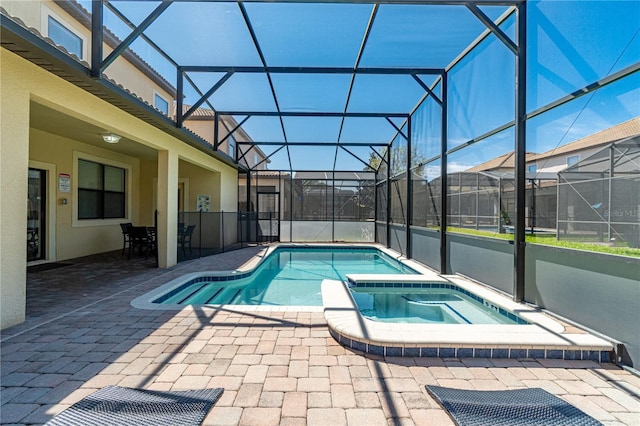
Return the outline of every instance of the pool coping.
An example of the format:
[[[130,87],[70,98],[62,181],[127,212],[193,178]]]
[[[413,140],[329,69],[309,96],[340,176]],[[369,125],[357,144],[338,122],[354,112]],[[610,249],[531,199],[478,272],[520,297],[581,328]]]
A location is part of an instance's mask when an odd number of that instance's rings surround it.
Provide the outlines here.
[[[499,293],[479,284],[458,276],[442,276],[430,271],[428,276],[408,279],[404,276],[393,277],[387,276],[346,275],[352,283],[358,281],[369,282],[376,279],[380,282],[415,282],[449,283],[471,292],[496,305],[523,318],[530,323],[525,325],[497,324],[427,324],[378,322],[362,316],[357,308],[347,284],[337,280],[324,280],[321,285],[325,317],[332,336],[344,346],[363,352],[384,356],[497,358],[539,358],[579,360],[586,359],[601,362],[612,362],[613,343],[586,332],[569,331],[559,322],[532,306],[518,303]]]
[[[152,310],[177,311],[190,308],[205,309],[221,309],[242,312],[324,312],[324,306],[274,305],[242,305],[220,304],[168,304],[152,303],[157,299],[190,281],[202,277],[213,277],[234,276],[250,274],[274,251],[278,248],[287,247],[328,247],[376,249],[401,262],[418,272],[422,274],[430,271],[416,262],[405,259],[397,253],[381,245],[374,243],[278,243],[267,246],[248,261],[235,270],[209,271],[200,271],[182,275],[130,301],[131,306],[139,309]]]

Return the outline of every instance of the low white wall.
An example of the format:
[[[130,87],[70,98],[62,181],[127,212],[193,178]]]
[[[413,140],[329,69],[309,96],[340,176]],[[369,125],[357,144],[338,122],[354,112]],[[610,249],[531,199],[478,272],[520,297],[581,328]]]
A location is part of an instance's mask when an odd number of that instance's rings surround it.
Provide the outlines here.
[[[324,242],[328,241],[361,242],[374,242],[375,226],[374,222],[337,222],[333,223],[330,221],[281,221],[280,226],[280,241],[285,242]]]

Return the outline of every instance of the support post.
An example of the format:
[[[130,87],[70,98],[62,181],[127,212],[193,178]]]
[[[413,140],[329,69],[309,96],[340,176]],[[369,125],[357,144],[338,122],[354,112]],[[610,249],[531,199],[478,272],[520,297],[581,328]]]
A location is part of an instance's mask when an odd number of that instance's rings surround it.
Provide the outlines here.
[[[374,175],[374,242],[379,243],[378,229],[377,225],[378,219],[378,184],[377,186],[378,178],[378,171],[376,168]]]
[[[102,78],[103,41],[103,1],[92,1],[91,30],[91,68],[90,73],[93,78],[100,79]]]
[[[178,169],[179,161],[177,151],[162,150],[158,152],[158,203],[157,207],[158,211],[157,241],[158,253],[159,268],[167,268],[177,264],[177,218]]]
[[[391,217],[391,150],[390,145],[386,152],[387,160],[387,188],[386,213],[386,234],[387,236],[386,240],[386,244],[387,248],[391,248],[391,231],[390,227]]]
[[[515,195],[516,199],[514,233],[514,278],[513,301],[518,302],[523,301],[525,286],[525,244],[526,174],[526,2],[517,4],[517,24],[516,28],[518,49],[516,59],[516,97],[515,120]]]
[[[183,110],[184,76],[182,67],[178,66],[177,69],[176,88],[177,86],[176,103],[176,127],[181,128],[183,127]]]
[[[407,180],[406,195],[406,258],[412,258],[411,241],[411,227],[413,211],[412,182],[411,166],[412,160],[412,148],[411,115],[407,119],[407,161],[406,168],[407,172],[406,177]]]
[[[332,241],[334,242],[336,241],[335,236],[335,220],[336,214],[335,185],[336,184],[335,177],[335,169],[332,173],[332,186],[331,184],[332,192],[332,207],[331,220],[332,228],[331,226],[332,232]]]
[[[225,251],[225,242],[224,233],[225,229],[224,224],[224,212],[222,209],[221,214],[221,231],[222,249],[223,254]]]
[[[213,147],[214,151],[218,151],[219,141],[219,115],[216,113],[214,116],[214,142]]]
[[[447,243],[446,239],[447,235],[447,215],[448,205],[447,194],[448,190],[447,183],[447,125],[448,118],[447,116],[448,102],[448,74],[444,72],[441,79],[442,95],[441,122],[441,171],[440,175],[441,187],[440,220],[440,273],[447,274],[448,255],[447,257]]]

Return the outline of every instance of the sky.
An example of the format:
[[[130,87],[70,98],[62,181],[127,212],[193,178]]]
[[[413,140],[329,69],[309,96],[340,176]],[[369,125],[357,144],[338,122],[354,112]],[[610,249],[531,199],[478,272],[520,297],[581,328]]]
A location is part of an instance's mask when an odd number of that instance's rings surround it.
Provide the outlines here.
[[[288,67],[354,67],[374,6],[369,4],[346,4],[244,3],[244,11],[237,3],[175,2],[143,33],[181,65],[262,66],[262,62],[242,13],[250,20],[267,66]],[[528,41],[527,112],[534,110],[640,61],[640,1],[563,1],[528,1]],[[358,67],[445,68],[486,28],[467,8],[461,6],[380,5],[377,13]],[[448,147],[453,148],[514,119],[515,63],[513,52],[492,35],[450,71],[448,101]],[[410,75],[357,75],[350,94],[351,74],[270,74],[281,112],[343,112],[349,97],[347,112],[411,112],[426,93]],[[543,152],[640,115],[640,72],[529,121],[527,151]],[[311,119],[297,117],[282,120],[288,142],[388,142],[397,131],[386,119]],[[235,73],[208,101],[219,111],[277,111],[266,74]],[[415,116],[413,131],[417,158],[430,158],[437,153],[439,138],[439,106],[428,100]],[[514,149],[512,130],[462,150],[449,169],[470,167]],[[291,149],[294,169],[311,170],[333,168],[333,149]],[[282,142],[285,138],[278,118],[251,117],[243,127],[254,140],[262,142]],[[175,85],[176,68],[140,38],[131,47]],[[111,0],[113,5],[136,25],[141,22],[159,3]],[[189,74],[200,91],[205,92],[224,74],[195,72]],[[129,29],[111,11],[105,11],[105,25],[123,39]],[[360,171],[364,165],[342,151],[336,165],[340,168]],[[290,169],[285,149],[273,156],[270,169]],[[507,10],[501,6],[480,7],[493,20]],[[513,16],[500,27],[513,40],[516,32]],[[185,104],[193,103],[199,98],[194,88],[185,87]],[[353,147],[361,159],[368,160],[368,148]],[[420,75],[425,84],[432,85],[434,75]],[[262,146],[268,155],[278,147]],[[237,113],[237,121],[245,117]]]

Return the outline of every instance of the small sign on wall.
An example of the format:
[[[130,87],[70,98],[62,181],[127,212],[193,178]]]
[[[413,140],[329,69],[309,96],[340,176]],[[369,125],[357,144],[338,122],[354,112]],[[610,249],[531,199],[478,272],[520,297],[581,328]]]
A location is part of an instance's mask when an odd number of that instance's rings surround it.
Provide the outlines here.
[[[197,211],[208,212],[210,211],[211,203],[211,199],[210,195],[204,194],[198,194],[197,197]]]
[[[58,191],[66,193],[71,192],[71,178],[70,174],[65,173],[61,173],[59,174],[58,185]]]

